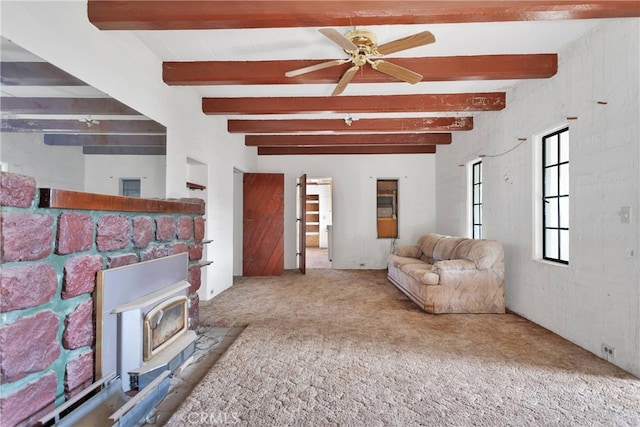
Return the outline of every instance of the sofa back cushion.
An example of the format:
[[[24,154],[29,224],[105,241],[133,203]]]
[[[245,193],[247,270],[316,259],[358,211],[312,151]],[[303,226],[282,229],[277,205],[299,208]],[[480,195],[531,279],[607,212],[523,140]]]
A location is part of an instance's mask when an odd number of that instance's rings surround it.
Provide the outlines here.
[[[428,233],[418,238],[417,245],[422,249],[422,254],[421,259],[431,265],[434,261],[433,255],[434,249],[439,240],[447,236],[445,236],[435,233]]]
[[[453,259],[457,258],[453,255],[454,248],[462,241],[466,238],[458,237],[444,237],[437,242],[433,251],[433,257],[434,261],[447,260]]]
[[[452,253],[452,258],[459,259],[466,259],[474,262],[477,268],[481,270],[489,269],[500,263],[504,263],[504,253],[502,243],[494,240],[480,239],[463,239],[454,249]]]

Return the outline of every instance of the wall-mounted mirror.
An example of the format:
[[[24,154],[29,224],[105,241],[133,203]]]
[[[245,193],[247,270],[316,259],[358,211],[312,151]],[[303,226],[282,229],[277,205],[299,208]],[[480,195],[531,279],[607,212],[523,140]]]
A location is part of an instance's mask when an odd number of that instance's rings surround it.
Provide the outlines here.
[[[2,170],[34,177],[38,187],[43,187],[117,195],[129,190],[121,183],[139,180],[139,197],[150,198],[165,198],[166,152],[166,128],[136,111],[27,51],[6,38],[0,37],[1,75],[0,122],[0,159]]]

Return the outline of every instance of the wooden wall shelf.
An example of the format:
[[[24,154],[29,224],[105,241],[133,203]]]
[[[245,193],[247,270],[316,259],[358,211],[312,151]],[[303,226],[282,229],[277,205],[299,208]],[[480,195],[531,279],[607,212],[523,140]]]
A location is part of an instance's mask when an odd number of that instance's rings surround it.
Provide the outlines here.
[[[199,184],[191,182],[186,182],[186,184],[187,188],[197,190],[205,190],[207,186]]]

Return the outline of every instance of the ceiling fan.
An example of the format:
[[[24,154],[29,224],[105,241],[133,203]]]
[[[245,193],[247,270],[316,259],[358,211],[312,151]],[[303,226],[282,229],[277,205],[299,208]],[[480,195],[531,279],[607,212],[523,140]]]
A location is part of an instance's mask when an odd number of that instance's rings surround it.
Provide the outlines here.
[[[286,72],[288,78],[331,67],[349,63],[353,64],[342,76],[332,94],[337,95],[341,94],[352,79],[361,66],[368,64],[375,70],[409,83],[414,84],[422,80],[423,76],[410,70],[381,59],[376,59],[377,57],[424,45],[435,43],[435,37],[430,31],[425,31],[377,46],[377,36],[371,31],[360,29],[349,31],[344,35],[332,28],[325,28],[318,31],[343,48],[350,57],[346,59],[332,60]]]

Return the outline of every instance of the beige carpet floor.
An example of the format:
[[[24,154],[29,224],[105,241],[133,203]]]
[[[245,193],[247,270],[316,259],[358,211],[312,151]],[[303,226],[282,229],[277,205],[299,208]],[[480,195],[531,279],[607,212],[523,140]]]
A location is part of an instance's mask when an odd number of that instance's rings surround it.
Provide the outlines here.
[[[211,301],[201,304],[201,322],[221,326],[247,326],[167,423],[172,426],[225,424],[258,426],[640,426],[640,380],[607,362],[550,332],[516,315],[430,315],[423,312],[388,282],[384,271],[309,270],[306,276],[288,270],[281,278],[238,278],[232,287]]]

